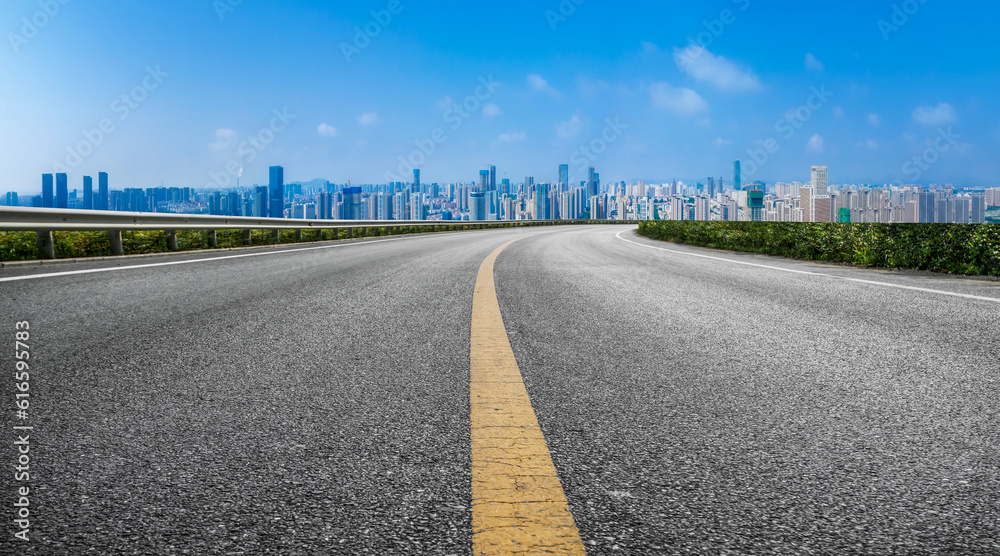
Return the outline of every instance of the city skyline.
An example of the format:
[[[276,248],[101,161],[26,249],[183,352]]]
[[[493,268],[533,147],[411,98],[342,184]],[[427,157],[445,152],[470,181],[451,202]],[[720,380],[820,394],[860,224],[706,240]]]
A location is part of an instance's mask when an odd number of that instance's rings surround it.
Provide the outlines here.
[[[1,6],[7,39],[0,60],[20,84],[0,93],[0,107],[9,131],[0,141],[0,190],[36,194],[39,173],[68,173],[71,188],[82,188],[82,178],[110,168],[129,186],[232,187],[242,171],[244,186],[266,183],[268,167],[278,162],[293,170],[287,182],[331,181],[375,184],[409,180],[415,166],[429,183],[473,182],[480,169],[500,168],[496,181],[533,176],[539,181],[559,183],[559,164],[569,162],[570,183],[586,181],[587,166],[601,167],[607,181],[692,181],[731,174],[733,160],[741,160],[743,181],[808,181],[806,168],[821,164],[831,167],[830,183],[995,186],[996,165],[990,154],[1000,145],[1000,109],[987,93],[1000,84],[996,73],[985,71],[997,51],[988,24],[1000,7],[989,5],[964,8],[927,3],[761,6],[746,0],[722,1],[700,6],[644,6],[647,17],[597,2],[483,4],[455,9],[397,1],[365,2],[333,8],[314,1],[251,4],[223,0],[183,6],[108,2],[98,6],[56,1]]]

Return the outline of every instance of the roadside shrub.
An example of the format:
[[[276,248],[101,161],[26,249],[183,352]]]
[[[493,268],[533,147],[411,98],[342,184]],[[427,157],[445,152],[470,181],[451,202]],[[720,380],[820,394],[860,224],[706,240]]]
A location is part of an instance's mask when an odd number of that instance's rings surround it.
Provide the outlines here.
[[[1000,276],[1000,226],[994,224],[978,225],[948,224],[835,224],[768,222],[703,222],[645,221],[639,223],[639,233],[653,239],[713,248],[790,257],[801,259],[845,263],[869,267],[925,270],[965,275],[981,275]]]

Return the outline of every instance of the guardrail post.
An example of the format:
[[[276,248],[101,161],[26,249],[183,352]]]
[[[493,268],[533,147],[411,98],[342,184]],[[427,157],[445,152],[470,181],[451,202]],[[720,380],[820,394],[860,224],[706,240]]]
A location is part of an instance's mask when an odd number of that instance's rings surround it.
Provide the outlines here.
[[[298,242],[302,242],[302,231],[301,229],[297,229],[296,231],[295,229],[295,241]]]
[[[317,229],[315,235],[315,241],[323,241],[324,239],[324,235],[325,231],[322,229]]]
[[[207,238],[208,244],[210,248],[218,248],[218,241],[217,232],[214,230],[209,230],[207,233]]]
[[[176,231],[166,231],[167,237],[166,236],[167,249],[170,251],[176,251],[179,249],[177,235]]]
[[[354,228],[352,227],[353,228],[348,228],[348,239],[353,239],[354,237]]]
[[[124,254],[122,239],[122,232],[119,230],[108,231],[110,247],[113,256],[120,256]]]
[[[248,230],[243,230],[242,236],[243,240],[243,244],[246,246],[252,245],[252,230],[246,229]]]
[[[40,259],[55,259],[54,241],[53,234],[50,230],[45,232],[36,232],[38,253]]]
[[[273,229],[272,232],[272,242],[280,244],[281,239],[280,238],[280,230],[278,229]]]

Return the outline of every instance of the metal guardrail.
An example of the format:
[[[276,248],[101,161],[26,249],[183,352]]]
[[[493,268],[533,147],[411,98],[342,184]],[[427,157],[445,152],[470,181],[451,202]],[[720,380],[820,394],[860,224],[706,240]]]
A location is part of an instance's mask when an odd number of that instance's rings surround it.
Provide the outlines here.
[[[53,231],[108,231],[112,254],[123,255],[121,231],[162,230],[168,234],[167,243],[170,250],[178,250],[176,232],[184,230],[203,230],[207,232],[209,247],[218,247],[216,231],[221,230],[244,230],[244,244],[250,245],[252,230],[271,230],[276,240],[281,230],[295,230],[299,242],[303,230],[332,230],[347,229],[350,238],[358,228],[364,231],[369,228],[466,228],[470,229],[552,225],[592,224],[597,223],[632,224],[637,223],[632,221],[565,220],[503,221],[381,221],[307,220],[195,215],[36,208],[0,207],[0,231],[36,231],[40,258],[55,258]]]

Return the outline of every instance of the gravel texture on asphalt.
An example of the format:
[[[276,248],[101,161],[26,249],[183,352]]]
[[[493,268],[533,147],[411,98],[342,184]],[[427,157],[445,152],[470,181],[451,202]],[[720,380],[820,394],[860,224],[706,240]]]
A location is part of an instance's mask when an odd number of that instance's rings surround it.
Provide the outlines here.
[[[996,283],[905,273],[877,272],[663,244],[635,236],[632,227],[596,226],[406,236],[301,252],[298,245],[265,256],[0,283],[4,366],[13,367],[14,322],[31,322],[31,544],[13,544],[11,519],[5,518],[0,554],[470,554],[469,341],[472,298],[477,269],[493,248],[521,236],[496,262],[496,284],[508,334],[589,554],[1000,554],[1000,305],[726,263],[642,248],[615,237],[676,250],[801,270],[1000,298]],[[14,447],[8,431],[0,487],[4,515],[12,516]],[[122,265],[110,261],[0,270],[0,278]],[[4,429],[13,430],[13,381],[0,382]],[[163,260],[191,260],[214,255],[185,254]]]
[[[581,533],[590,554],[1000,554],[1000,305],[738,265],[645,249],[614,237],[625,228],[594,228],[541,235],[510,246],[497,263],[498,294],[513,347]],[[640,243],[770,265],[1000,298],[998,284],[816,265],[768,257],[728,254],[650,241],[627,230],[622,237]]]
[[[39,554],[466,554],[470,552],[469,339],[473,288],[479,264],[496,246],[525,233],[509,231],[408,236],[393,241],[184,265],[1,283],[4,367],[13,361],[13,322],[31,323],[31,451],[32,527],[30,544],[14,544],[10,520],[5,518],[0,553]],[[2,382],[5,430],[14,426],[12,380]],[[0,475],[4,514],[9,517],[15,485],[12,471]],[[0,277],[116,265],[109,263],[67,268],[19,269]],[[4,468],[16,460],[11,442],[4,441]],[[181,254],[178,260],[204,257]]]

